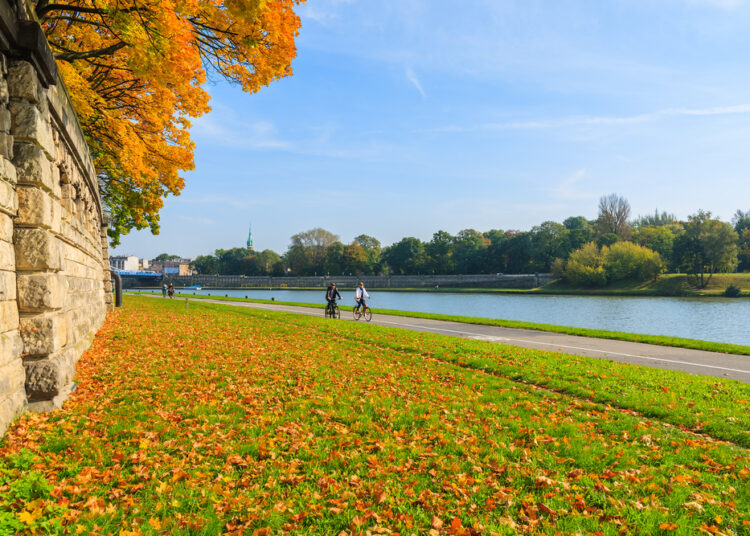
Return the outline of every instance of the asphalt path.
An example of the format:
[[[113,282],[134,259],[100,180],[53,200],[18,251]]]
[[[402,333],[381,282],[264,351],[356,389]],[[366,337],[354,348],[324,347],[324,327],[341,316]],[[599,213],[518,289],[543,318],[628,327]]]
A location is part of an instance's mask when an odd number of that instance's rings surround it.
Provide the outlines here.
[[[493,326],[469,324],[456,322],[378,314],[375,310],[371,323],[384,326],[427,332],[529,348],[579,355],[669,370],[678,370],[693,374],[750,382],[750,356],[746,356],[624,341],[585,337],[541,331]],[[239,307],[245,307],[323,317],[323,309],[247,302],[234,302],[204,299],[196,301]],[[349,311],[342,311],[341,321],[354,321]]]

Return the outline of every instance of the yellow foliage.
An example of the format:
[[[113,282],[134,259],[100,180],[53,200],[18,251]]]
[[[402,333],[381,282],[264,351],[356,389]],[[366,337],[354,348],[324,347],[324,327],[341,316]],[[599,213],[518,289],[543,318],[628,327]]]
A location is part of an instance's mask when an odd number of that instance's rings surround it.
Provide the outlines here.
[[[241,85],[244,91],[254,92],[278,79],[291,74],[291,62],[296,54],[295,41],[301,23],[292,8],[303,0],[73,0],[59,3],[36,0],[36,10],[70,93],[88,141],[102,185],[102,194],[111,214],[110,235],[114,243],[132,228],[150,227],[153,232],[158,232],[158,213],[167,194],[178,195],[185,184],[179,172],[193,169],[193,143],[189,136],[190,120],[209,111],[209,95],[202,87],[211,72]]]

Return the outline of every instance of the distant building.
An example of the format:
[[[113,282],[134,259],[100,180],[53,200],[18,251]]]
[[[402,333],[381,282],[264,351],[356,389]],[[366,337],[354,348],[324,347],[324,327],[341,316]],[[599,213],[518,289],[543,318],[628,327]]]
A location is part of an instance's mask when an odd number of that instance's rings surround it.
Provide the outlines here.
[[[252,233],[251,224],[249,228],[249,233],[247,243],[247,248],[249,251],[253,251],[254,249],[252,235]]]
[[[144,258],[142,258],[141,260],[140,258],[139,265],[141,270],[149,270],[149,268],[150,264],[148,259]]]
[[[150,270],[167,275],[177,275],[182,276],[193,275],[194,271],[190,267],[191,259],[176,259],[178,260],[162,261],[151,261]]]
[[[110,264],[111,268],[117,270],[132,271],[134,272],[139,270],[139,261],[138,257],[134,256],[110,256]]]

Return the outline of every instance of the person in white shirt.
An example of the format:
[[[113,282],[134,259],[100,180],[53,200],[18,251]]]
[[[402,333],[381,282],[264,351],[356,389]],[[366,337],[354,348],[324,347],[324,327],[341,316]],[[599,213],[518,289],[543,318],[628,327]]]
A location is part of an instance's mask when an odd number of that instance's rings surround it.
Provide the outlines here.
[[[360,282],[358,286],[355,291],[355,300],[357,305],[354,310],[359,310],[360,306],[364,309],[368,308],[365,301],[365,297],[369,299],[370,297],[365,288],[363,282]]]

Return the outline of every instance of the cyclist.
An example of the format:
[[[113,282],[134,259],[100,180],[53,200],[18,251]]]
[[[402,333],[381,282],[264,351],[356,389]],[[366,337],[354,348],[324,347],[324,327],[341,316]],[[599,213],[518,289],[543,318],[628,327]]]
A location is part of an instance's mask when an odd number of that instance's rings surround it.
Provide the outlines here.
[[[336,288],[335,283],[331,283],[326,291],[327,308],[332,314],[334,306],[336,303],[336,298],[342,299],[342,297]]]
[[[363,282],[360,282],[358,286],[355,291],[355,300],[357,304],[354,309],[358,311],[361,305],[363,311],[367,309],[367,305],[365,301],[365,297],[369,299],[370,297],[365,288]]]

